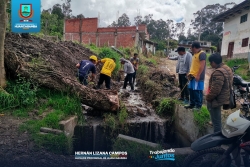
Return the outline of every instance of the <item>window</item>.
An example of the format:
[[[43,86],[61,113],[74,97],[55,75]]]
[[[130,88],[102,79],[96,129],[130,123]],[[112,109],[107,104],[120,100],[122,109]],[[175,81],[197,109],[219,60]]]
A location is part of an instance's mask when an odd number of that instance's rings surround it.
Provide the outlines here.
[[[248,14],[244,14],[246,15],[241,16],[240,23],[243,23],[247,21]]]
[[[242,40],[242,47],[247,47],[248,46],[248,42],[249,38],[245,38],[243,39]]]
[[[203,43],[200,43],[200,45],[203,45]]]
[[[207,42],[204,42],[204,45],[207,45]]]

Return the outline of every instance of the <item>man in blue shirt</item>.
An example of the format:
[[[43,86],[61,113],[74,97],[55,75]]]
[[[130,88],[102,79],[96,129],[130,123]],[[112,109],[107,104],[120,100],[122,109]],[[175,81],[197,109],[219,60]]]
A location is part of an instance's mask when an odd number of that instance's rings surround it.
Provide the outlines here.
[[[94,55],[93,55],[89,57],[89,60],[83,60],[75,66],[79,69],[79,73],[78,75],[80,83],[86,86],[88,84],[87,79],[88,79],[88,75],[91,71],[92,74],[90,82],[94,81],[96,72],[96,68],[95,64],[97,63],[97,57]]]

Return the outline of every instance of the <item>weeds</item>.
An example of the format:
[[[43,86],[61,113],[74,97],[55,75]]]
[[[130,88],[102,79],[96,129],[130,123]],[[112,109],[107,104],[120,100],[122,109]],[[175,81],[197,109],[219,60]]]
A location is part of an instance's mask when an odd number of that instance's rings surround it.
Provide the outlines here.
[[[194,111],[194,120],[198,127],[201,133],[202,132],[206,129],[206,126],[210,119],[210,115],[208,109],[207,111],[207,107],[203,106],[202,105],[201,111]]]
[[[146,65],[140,65],[138,68],[137,74],[138,73],[139,75],[143,75],[148,73],[149,69]]]
[[[11,109],[18,107],[22,108],[23,107],[25,108],[29,106],[33,106],[36,103],[37,99],[36,95],[37,91],[37,85],[33,83],[32,82],[31,80],[27,80],[24,78],[19,76],[19,78],[15,81],[17,82],[9,82],[8,81],[6,90],[9,94],[3,93],[5,92],[0,92],[0,111]]]
[[[224,62],[230,67],[237,66],[235,65],[240,65],[239,69],[237,69],[235,73],[239,75],[245,80],[250,81],[250,75],[248,60],[246,59],[232,59]]]
[[[171,98],[163,98],[160,102],[159,106],[156,109],[157,114],[163,116],[173,116],[175,111],[176,102],[177,101]]]
[[[42,88],[38,88],[31,80],[27,80],[21,77],[20,76],[16,82],[8,82],[6,91],[10,94],[4,92],[0,92],[0,110],[6,112],[10,110],[13,116],[22,117],[29,117],[31,112],[32,117],[29,119],[33,119],[33,116],[38,116],[44,114],[42,120],[38,119],[34,120],[29,120],[19,127],[21,131],[28,131],[31,135],[38,149],[39,148],[44,148],[57,153],[66,153],[70,151],[71,141],[63,134],[59,135],[55,135],[49,134],[43,135],[39,133],[41,127],[47,127],[57,129],[59,129],[59,122],[67,117],[71,115],[75,115],[82,116],[80,99],[70,94],[56,91],[52,91],[48,89]]]
[[[106,114],[104,115],[105,119],[104,121],[107,126],[113,131],[117,128],[117,124],[115,116],[110,113],[108,114]]]
[[[125,123],[125,122],[128,117],[128,113],[127,113],[125,105],[120,105],[122,106],[120,111],[119,112],[118,117],[119,121],[122,126],[123,128]]]

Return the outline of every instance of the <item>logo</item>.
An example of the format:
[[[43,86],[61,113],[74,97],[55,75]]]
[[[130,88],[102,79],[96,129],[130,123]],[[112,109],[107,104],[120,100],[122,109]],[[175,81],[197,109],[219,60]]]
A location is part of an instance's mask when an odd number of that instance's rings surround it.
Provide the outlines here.
[[[32,17],[34,12],[34,10],[32,10],[32,4],[20,4],[20,10],[17,12],[19,12],[19,16],[24,19],[27,19]]]
[[[40,10],[41,4],[40,0],[33,1],[29,0],[12,0],[11,3],[11,8],[12,8],[11,12],[11,16],[12,24],[11,22],[12,28],[12,32],[21,33],[40,32]]]
[[[175,161],[175,153],[174,155],[175,150],[173,149],[167,149],[169,150],[164,150],[160,151],[156,150],[158,151],[149,151],[150,153],[149,157],[150,159],[154,159],[156,161],[164,160]]]

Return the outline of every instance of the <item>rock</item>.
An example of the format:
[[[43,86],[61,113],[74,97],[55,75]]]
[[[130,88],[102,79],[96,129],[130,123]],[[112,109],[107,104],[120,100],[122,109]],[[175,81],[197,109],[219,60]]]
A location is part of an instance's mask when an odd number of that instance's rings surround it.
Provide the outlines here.
[[[21,140],[16,141],[19,143],[20,143],[24,142]]]
[[[131,95],[129,94],[131,93],[125,92],[121,95],[121,98],[125,99],[123,98],[127,98]]]
[[[139,108],[138,106],[136,115],[143,117],[147,117],[146,116],[147,109],[143,108]]]

